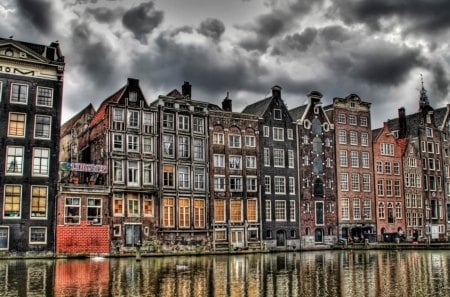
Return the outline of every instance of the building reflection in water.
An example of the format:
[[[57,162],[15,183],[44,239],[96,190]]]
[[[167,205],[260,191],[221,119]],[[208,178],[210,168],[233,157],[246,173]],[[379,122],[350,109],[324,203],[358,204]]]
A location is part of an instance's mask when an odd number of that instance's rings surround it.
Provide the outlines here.
[[[321,252],[257,254],[230,256],[169,257],[144,258],[139,262],[132,258],[89,260],[0,260],[0,296],[181,296],[192,297],[215,296],[257,297],[262,296],[399,296],[450,296],[450,254],[446,252],[380,251],[353,251],[331,252]]]

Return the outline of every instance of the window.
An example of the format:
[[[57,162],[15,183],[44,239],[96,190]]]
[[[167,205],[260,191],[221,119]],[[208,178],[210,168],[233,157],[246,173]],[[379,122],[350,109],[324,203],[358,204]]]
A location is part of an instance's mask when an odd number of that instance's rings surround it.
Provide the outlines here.
[[[36,115],[35,118],[35,126],[34,137],[37,138],[44,139],[48,139],[50,138],[51,126],[51,118],[50,116]]]
[[[323,172],[323,166],[322,159],[319,157],[315,157],[313,161],[313,173],[317,175],[322,174]]]
[[[139,123],[139,113],[140,112],[136,111],[129,110],[128,113],[128,128],[139,128],[140,124]]]
[[[275,221],[286,221],[286,201],[282,200],[275,200]]]
[[[274,109],[273,112],[275,121],[276,120],[281,120],[282,118],[282,111],[279,109]]]
[[[213,144],[218,144],[223,145],[224,143],[224,134],[222,133],[213,133]]]
[[[225,167],[224,164],[225,156],[221,154],[214,154],[213,157],[213,163],[214,167]]]
[[[431,158],[429,158],[428,161],[428,166],[429,170],[435,170],[435,160]]]
[[[350,144],[353,145],[358,145],[358,133],[354,131],[350,131]]]
[[[346,118],[345,114],[339,114],[338,117],[338,123],[341,124],[346,124]]]
[[[434,143],[432,142],[427,142],[427,149],[429,153],[434,153]]]
[[[194,117],[193,120],[193,129],[194,133],[197,133],[204,134],[205,128],[205,123],[204,118]]]
[[[6,166],[5,174],[8,175],[22,175],[23,171],[24,149],[24,147],[11,146],[7,146],[7,151]]]
[[[371,201],[367,199],[368,200],[364,200],[364,219],[371,219]]]
[[[33,151],[33,164],[32,175],[35,176],[48,176],[49,172],[49,160],[50,150],[46,148],[34,148]]]
[[[289,177],[289,179],[288,190],[289,194],[294,195],[295,193],[295,178],[293,177]]]
[[[346,173],[342,173],[341,176],[341,190],[344,191],[348,191],[349,187],[348,189],[348,174]]]
[[[257,214],[258,212],[257,205],[257,201],[254,199],[250,199],[248,200],[247,201],[247,220],[250,222],[256,222],[258,218]]]
[[[88,198],[87,201],[87,220],[89,224],[94,225],[101,225],[102,221],[102,203],[101,199],[95,198]]]
[[[130,152],[139,152],[139,136],[137,135],[128,135],[127,138],[127,150]]]
[[[113,133],[113,150],[116,151],[123,151],[123,135],[121,134],[117,134]]]
[[[289,214],[289,218],[291,222],[295,222],[296,220],[296,205],[295,200],[290,200],[289,203],[289,209],[290,213]]]
[[[14,83],[12,84],[11,85],[11,93],[10,102],[13,103],[25,104],[27,103],[28,93],[28,86],[24,84],[18,84]]]
[[[265,194],[271,194],[271,177],[269,176],[265,176],[264,178],[265,184],[264,183],[265,187]]]
[[[433,138],[433,132],[432,128],[427,127],[426,130],[426,136],[431,138],[432,136]]]
[[[194,199],[194,228],[204,228],[205,226],[205,201],[201,199]]]
[[[114,193],[114,206],[113,213],[114,211],[114,216],[123,216],[124,212],[123,193]]]
[[[359,174],[354,174],[354,172],[351,176],[351,181],[352,191],[358,191],[360,190],[359,181]]]
[[[271,202],[270,200],[266,200],[265,203],[265,213],[266,221],[271,221],[272,219],[272,215]]]
[[[139,165],[139,161],[128,161],[128,177],[127,182],[128,186],[139,186],[140,182],[139,176],[140,177]]]
[[[240,156],[229,156],[229,168],[232,169],[242,169],[242,157]]]
[[[322,143],[320,138],[318,137],[314,137],[313,140],[313,152],[317,154],[321,154],[322,152]]]
[[[181,158],[188,158],[190,154],[189,153],[189,149],[190,145],[189,144],[189,137],[185,136],[179,136],[178,141],[178,156]]]
[[[311,133],[314,135],[321,135],[322,133],[322,124],[318,118],[314,118],[312,121],[312,126]]]
[[[387,205],[388,215],[388,222],[389,224],[393,224],[394,222],[394,218],[393,205],[390,201]]]
[[[282,128],[273,127],[273,140],[276,141],[284,141],[284,129]]]
[[[37,96],[36,105],[39,106],[52,107],[53,103],[53,89],[44,87],[37,86]]]
[[[26,115],[21,113],[10,113],[9,115],[8,132],[8,136],[12,136],[23,137],[25,136],[25,127]]]
[[[204,160],[205,156],[204,144],[204,140],[199,138],[194,138],[193,142],[194,146],[194,160]]]
[[[163,185],[167,187],[174,187],[175,183],[174,176],[175,178],[175,166],[170,164],[164,164],[163,167]]]
[[[175,223],[174,217],[175,219],[174,210],[174,198],[163,198],[163,227],[174,227]]]
[[[245,136],[245,145],[249,147],[256,147],[256,137],[254,136]]]
[[[229,147],[232,148],[240,148],[241,146],[241,136],[239,135],[229,135]]]
[[[43,186],[31,186],[31,212],[30,216],[32,219],[35,218],[46,218],[47,216],[47,204],[48,188]]]
[[[361,116],[360,119],[360,126],[367,127],[368,125],[368,121],[367,117]]]
[[[339,152],[340,167],[346,167],[348,166],[347,151],[343,150]]]
[[[270,149],[268,148],[264,148],[264,166],[269,167],[270,167]]]
[[[226,211],[225,213],[226,207],[226,203],[224,199],[215,199],[214,202],[214,221],[217,222],[223,222],[223,224],[226,220]]]
[[[214,176],[214,190],[217,191],[225,191],[225,177],[223,176]]]
[[[178,169],[178,184],[179,188],[183,188],[185,189],[190,188],[190,169],[189,167],[181,166]]]
[[[286,192],[286,188],[285,177],[275,176],[274,179],[274,186],[275,194],[285,194]]]
[[[79,224],[80,222],[80,198],[75,198],[69,197],[65,199],[65,224]]]
[[[143,197],[143,215],[147,217],[154,217],[154,197],[150,195],[146,194],[144,194]]]
[[[370,192],[371,191],[370,182],[370,174],[363,174],[362,177],[362,191],[366,192]]]
[[[153,175],[154,177],[153,168],[153,163],[145,161],[143,163],[143,184],[146,185],[152,185],[153,183]]]
[[[32,244],[46,244],[47,242],[47,238],[46,233],[47,235],[47,231],[46,227],[30,227],[29,232],[29,243]]]
[[[368,133],[362,132],[361,135],[361,145],[364,146],[368,146]]]
[[[21,205],[22,187],[19,185],[5,185],[4,192],[4,210],[3,214],[4,218],[20,218],[21,214]]]
[[[288,166],[289,168],[293,168],[295,167],[294,158],[294,151],[292,150],[288,150]]]
[[[378,196],[384,196],[384,180],[378,180],[377,183],[377,188]]]
[[[323,197],[324,195],[324,186],[323,182],[320,178],[316,178],[318,179],[315,179],[314,184],[313,193],[314,197]]]
[[[351,151],[351,166],[357,168],[359,167],[359,156],[357,151]]]
[[[119,160],[114,160],[113,165],[113,179],[115,183],[122,183],[124,182],[123,167],[123,161]]]
[[[357,220],[361,219],[361,210],[360,199],[356,198],[354,199],[353,200],[353,216],[355,220]]]
[[[132,102],[136,102],[137,100],[137,92],[131,91],[129,93],[129,101]]]
[[[287,129],[287,138],[288,140],[292,140],[293,138],[293,129]]]
[[[164,134],[163,137],[163,153],[164,157],[173,157],[174,155],[174,135],[170,134]]]
[[[225,241],[227,238],[226,233],[226,229],[215,229],[215,240],[218,241]]]
[[[274,167],[285,167],[285,163],[284,150],[282,149],[275,149],[273,150],[274,162]]]
[[[385,174],[390,175],[391,175],[391,162],[385,162]]]
[[[143,133],[144,133],[148,134],[153,132],[153,115],[152,113],[144,112],[143,115]]]
[[[350,218],[349,215],[349,199],[347,198],[343,198],[341,201],[341,216],[343,220],[348,220]]]
[[[270,130],[268,126],[263,126],[263,136],[265,137],[269,137]]]
[[[349,115],[348,117],[348,121],[350,125],[357,125],[357,119],[355,115]]]
[[[170,113],[163,112],[163,128],[170,129],[174,129],[174,114]]]
[[[362,152],[362,167],[365,168],[369,168],[369,152]]]
[[[392,180],[386,180],[386,196],[393,196],[393,184]]]
[[[383,172],[383,165],[382,161],[377,161],[376,164],[376,168],[377,174],[382,174]]]
[[[394,183],[394,194],[396,197],[400,197],[400,180],[395,180]]]
[[[178,118],[178,126],[179,130],[189,130],[189,116],[187,115],[179,115]]]
[[[153,154],[153,138],[151,137],[143,137],[143,145],[142,149],[144,154]]]
[[[347,143],[347,139],[346,132],[345,130],[339,130],[338,134],[338,138],[339,144],[345,144]]]
[[[179,227],[182,228],[189,228],[190,226],[190,202],[188,198],[180,198],[178,202],[178,209],[179,223]]]
[[[380,145],[381,151],[381,155],[385,155],[392,156],[394,155],[394,145],[389,143],[381,143]]]
[[[205,188],[205,168],[201,168],[197,167],[194,170],[194,189],[197,190],[204,190]]]
[[[120,109],[113,109],[113,129],[122,131],[125,129],[124,126],[124,122],[125,118],[124,114],[124,110]]]
[[[400,173],[399,162],[394,162],[393,165],[393,174],[395,175],[399,175]]]
[[[378,206],[378,215],[379,219],[385,219],[385,210],[384,203],[382,202],[380,202]]]
[[[9,246],[9,228],[7,227],[0,226],[0,250],[8,250]],[[0,85],[1,87],[1,83]],[[0,90],[1,92],[1,88]]]
[[[246,168],[249,169],[256,169],[256,156],[246,156]]]
[[[242,222],[243,218],[242,217],[242,201],[240,200],[232,199],[234,200],[230,200],[230,221],[233,222]]]
[[[242,181],[242,177],[235,176],[231,176],[229,180],[230,180],[230,191],[235,192],[241,192],[243,188]]]
[[[255,176],[248,176],[246,182],[246,187],[248,192],[256,192],[257,190],[257,177]]]

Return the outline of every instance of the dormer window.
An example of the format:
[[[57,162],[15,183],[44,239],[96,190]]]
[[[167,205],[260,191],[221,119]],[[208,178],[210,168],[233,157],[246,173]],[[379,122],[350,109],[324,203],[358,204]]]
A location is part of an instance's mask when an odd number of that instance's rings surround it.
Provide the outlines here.
[[[280,109],[274,109],[274,119],[277,120],[281,120],[282,118],[282,113]]]
[[[130,92],[129,93],[129,101],[132,102],[136,102],[137,100],[137,92],[132,91]]]

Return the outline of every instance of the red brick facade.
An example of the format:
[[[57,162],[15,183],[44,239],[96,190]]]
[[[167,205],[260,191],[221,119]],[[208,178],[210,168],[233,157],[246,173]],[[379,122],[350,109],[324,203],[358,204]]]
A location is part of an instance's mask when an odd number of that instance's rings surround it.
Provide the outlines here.
[[[82,221],[79,225],[67,225],[57,226],[56,231],[57,236],[56,241],[56,252],[64,254],[83,254],[88,253],[105,254],[109,254],[110,250],[109,226],[105,225],[95,226],[86,224],[86,221]]]

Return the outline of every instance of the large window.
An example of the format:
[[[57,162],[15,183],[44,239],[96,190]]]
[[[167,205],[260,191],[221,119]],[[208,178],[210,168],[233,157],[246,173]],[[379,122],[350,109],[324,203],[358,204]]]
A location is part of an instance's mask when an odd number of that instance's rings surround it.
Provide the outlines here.
[[[357,151],[351,151],[351,166],[355,168],[358,168],[359,166],[359,155]]]
[[[352,191],[359,191],[360,189],[359,178],[359,174],[352,174],[351,177],[351,181]]]
[[[294,200],[290,200],[289,203],[289,210],[290,214],[289,215],[289,219],[291,222],[295,222],[296,220],[296,201]]]
[[[256,147],[256,137],[254,136],[245,136],[245,145],[249,147]]]
[[[275,194],[285,194],[286,192],[286,186],[285,177],[275,176],[274,179],[274,186]]]
[[[265,203],[265,211],[266,221],[271,221],[272,219],[272,213],[271,202],[270,200],[266,200]]]
[[[241,200],[233,199],[231,200],[230,201],[230,221],[233,222],[242,222],[243,220],[242,202]]]
[[[346,173],[342,173],[341,176],[341,190],[344,191],[348,191],[349,187],[348,186],[348,174]]]
[[[224,143],[224,134],[222,133],[213,133],[213,144],[218,144],[223,145]]]
[[[173,157],[174,155],[174,135],[170,134],[164,134],[163,137],[163,153],[164,157]]]
[[[128,161],[128,166],[127,170],[128,174],[127,183],[129,186],[139,186],[140,184],[140,170],[139,165],[140,165],[139,161]]]
[[[185,166],[180,166],[178,169],[178,184],[179,188],[185,189],[190,188],[190,168]]]
[[[179,136],[178,141],[178,156],[181,158],[188,158],[190,155],[189,149],[190,147],[189,141],[189,137],[185,136]]]
[[[273,140],[276,141],[284,141],[284,130],[283,128],[273,127]]]
[[[239,135],[229,135],[229,147],[232,148],[240,148],[241,146],[241,136]]]
[[[37,96],[36,105],[39,106],[52,107],[53,103],[53,89],[44,87],[37,86]]]
[[[148,184],[153,184],[153,175],[154,177],[153,168],[153,163],[144,161],[143,164],[143,184],[150,185]]]
[[[46,218],[47,214],[47,204],[48,188],[44,186],[32,186],[31,189],[31,213],[30,217],[33,218]]]
[[[194,160],[204,160],[205,158],[204,140],[199,138],[194,138],[193,142],[194,148]]]
[[[325,220],[324,219],[324,203],[322,202],[316,202],[315,205],[315,209],[316,225],[323,225]]]
[[[149,217],[153,217],[154,215],[154,197],[150,195],[146,194],[144,194],[143,197],[143,215]]]
[[[124,146],[123,141],[123,135],[121,134],[117,134],[113,133],[113,150],[116,151],[123,151]]]
[[[205,128],[205,122],[204,118],[194,117],[193,120],[193,129],[194,133],[197,133],[204,134]]]
[[[113,179],[115,183],[122,183],[124,182],[123,161],[121,160],[114,160],[113,163]]]
[[[288,166],[289,168],[293,168],[295,167],[294,158],[294,151],[292,150],[288,150]]]
[[[80,222],[80,209],[81,207],[80,198],[75,198],[69,197],[65,199],[65,224],[79,224]]]
[[[273,150],[274,162],[274,167],[285,167],[285,157],[284,150],[282,149],[275,149]]]
[[[143,115],[143,132],[147,134],[152,133],[153,131],[153,115],[154,114],[145,112]]]
[[[217,191],[225,191],[225,177],[223,176],[214,176],[214,190]]]
[[[251,222],[256,222],[258,217],[257,215],[258,213],[257,205],[257,201],[254,199],[250,199],[248,200],[247,201],[247,220]]]
[[[264,158],[264,166],[268,167],[269,165],[270,167],[270,150],[269,148],[265,148],[263,149],[264,155],[263,154]]]
[[[358,133],[355,131],[350,131],[350,144],[353,145],[358,145]]]
[[[125,114],[123,109],[113,109],[113,129],[115,130],[124,131],[125,127]]]
[[[128,152],[139,152],[139,136],[137,135],[128,135],[127,138],[127,148]]]
[[[289,194],[294,195],[295,193],[295,177],[289,177],[289,179],[288,190]]]
[[[204,190],[205,188],[205,168],[196,167],[194,170],[194,189],[197,190]]]
[[[6,170],[5,171],[6,175],[22,175],[23,171],[24,149],[23,147],[11,146],[7,146]]]
[[[361,154],[362,160],[362,167],[365,168],[369,168],[369,153],[367,152],[362,152],[362,156]]]
[[[28,86],[24,84],[18,84],[15,83],[11,84],[11,93],[10,102],[13,103],[27,104],[28,92]]]
[[[343,150],[342,149],[339,153],[340,168],[341,167],[347,167],[348,165],[347,151]]]
[[[343,198],[341,201],[341,216],[343,220],[348,220],[350,218],[349,215],[349,199],[347,198]]]
[[[286,201],[282,200],[275,200],[275,221],[286,221]]]
[[[0,250],[7,250],[9,247],[9,229],[8,227],[4,227],[0,226]]]
[[[225,155],[219,154],[214,154],[213,157],[213,161],[214,167],[225,167]]]
[[[139,123],[139,112],[137,111],[129,110],[128,113],[128,128],[139,128],[140,124]]]
[[[357,220],[361,219],[361,207],[360,200],[359,198],[355,198],[354,200],[353,198],[353,216],[355,220]]]
[[[163,169],[163,185],[166,187],[174,187],[175,185],[175,166],[170,164],[164,164]]]
[[[257,177],[255,176],[247,176],[246,185],[247,191],[250,192],[256,192],[257,190]]]
[[[21,205],[22,187],[19,185],[5,185],[4,192],[4,207],[3,214],[4,218],[20,218],[21,216]]]
[[[101,225],[102,223],[102,200],[99,198],[88,198],[87,201],[87,220],[89,224],[94,225]]]
[[[48,176],[49,172],[49,160],[50,150],[47,148],[34,148],[33,151],[33,171],[32,169],[33,176]]]
[[[242,181],[242,177],[238,176],[231,176],[229,180],[230,180],[230,191],[235,192],[241,192],[243,188]]]
[[[189,228],[190,226],[190,202],[189,198],[180,198],[178,202],[178,211],[179,227],[182,228]]]
[[[205,226],[205,201],[201,199],[194,199],[194,228],[204,228]]]
[[[128,193],[127,196],[127,216],[130,217],[135,217],[139,216],[140,212],[140,208],[139,207],[140,203],[139,202],[139,198],[138,194],[134,193]]]
[[[153,154],[153,138],[151,137],[143,137],[143,153],[146,154]]]
[[[50,139],[51,129],[51,118],[50,116],[36,115],[35,118],[35,125],[34,136],[35,138],[46,139]]]
[[[174,227],[175,222],[174,217],[175,219],[174,210],[174,198],[163,198],[163,227]]]
[[[114,197],[113,201],[114,205],[114,209],[113,210],[114,216],[123,216],[124,214],[124,202],[123,193],[114,193]]]
[[[269,176],[265,176],[264,178],[265,194],[271,194],[271,177]]]
[[[246,168],[249,169],[256,169],[256,156],[246,156]]]
[[[189,116],[187,115],[179,115],[178,118],[178,126],[179,130],[189,130]]]
[[[385,155],[392,156],[394,155],[394,145],[389,143],[381,143],[380,146],[381,151],[381,155]]]
[[[164,112],[163,117],[163,128],[172,129],[174,129],[174,114],[170,113],[168,113]]]
[[[18,113],[9,113],[8,132],[8,136],[19,137],[24,137],[25,135],[25,128],[26,114]]]
[[[368,133],[362,132],[361,135],[361,145],[364,146],[368,146]]]
[[[338,140],[339,144],[346,144],[347,142],[347,138],[346,131],[344,130],[339,130],[338,133]]]
[[[46,244],[47,242],[47,235],[46,237],[47,232],[47,228],[45,227],[30,227],[29,232],[29,243],[32,244]]]
[[[226,201],[223,199],[215,199],[214,202],[214,221],[217,222],[225,222],[226,220]]]
[[[370,183],[371,185],[370,180],[370,174],[362,174],[362,191],[366,192],[370,192],[371,190]]]

